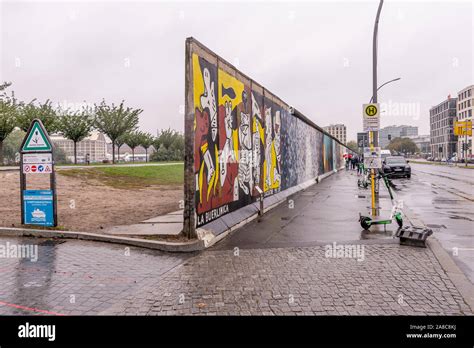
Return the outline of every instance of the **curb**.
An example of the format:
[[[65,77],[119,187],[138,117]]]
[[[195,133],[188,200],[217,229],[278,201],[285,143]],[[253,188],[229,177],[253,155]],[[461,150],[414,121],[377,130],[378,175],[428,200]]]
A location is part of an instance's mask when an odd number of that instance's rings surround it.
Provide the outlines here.
[[[426,243],[429,248],[433,253],[443,269],[463,298],[466,303],[470,308],[472,313],[474,313],[474,285],[469,280],[464,273],[458,266],[451,257],[441,245],[439,241],[433,235],[427,238]],[[417,226],[427,227],[418,215],[411,212],[409,208],[405,206],[403,212],[413,226],[419,225]]]
[[[188,242],[182,242],[178,243],[174,242],[157,241],[141,239],[137,238],[121,237],[83,232],[61,231],[54,231],[33,229],[17,228],[10,228],[0,227],[0,236],[28,237],[45,238],[51,238],[74,239],[112,243],[121,244],[145,248],[169,252],[192,252],[204,250],[204,242],[197,239],[191,240]]]
[[[437,162],[423,162],[409,159],[411,164],[412,163],[426,165],[444,166],[449,167],[454,167],[464,169],[474,169],[474,165],[469,165],[466,167],[464,163],[456,163],[456,165],[453,165],[453,166]]]

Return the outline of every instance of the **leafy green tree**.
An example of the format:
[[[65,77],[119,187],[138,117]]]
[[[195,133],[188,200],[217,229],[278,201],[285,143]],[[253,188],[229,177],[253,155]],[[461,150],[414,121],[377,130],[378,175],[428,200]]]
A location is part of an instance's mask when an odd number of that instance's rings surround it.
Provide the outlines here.
[[[169,129],[161,131],[156,139],[155,138],[154,146],[157,151],[151,156],[151,160],[156,161],[182,161],[184,158],[184,135],[174,130]]]
[[[173,155],[172,156],[173,160],[177,161],[181,161],[184,160],[184,137],[181,133],[177,133],[173,142],[170,147],[171,150]]]
[[[176,131],[169,128],[169,129],[161,131],[155,140],[155,141],[154,145],[156,149],[160,148],[163,145],[165,149],[169,149],[171,145],[179,135],[180,134]]]
[[[347,142],[346,146],[351,150],[357,153],[359,152],[357,151],[359,151],[357,142],[353,140],[352,140],[348,142]]]
[[[74,142],[74,163],[77,164],[77,143],[81,141],[90,135],[93,128],[94,120],[93,111],[89,108],[85,107],[79,111],[73,111],[65,110],[58,120],[58,130],[62,133],[64,137]]]
[[[58,126],[57,117],[58,113],[56,108],[54,108],[52,103],[50,100],[46,100],[46,102],[36,104],[36,99],[26,104],[24,102],[19,109],[18,118],[18,125],[22,130],[27,131],[31,124],[34,119],[40,119],[48,132],[49,133],[54,133],[58,131]]]
[[[53,143],[54,153],[53,157],[54,163],[59,164],[64,164],[69,163],[66,153],[62,148]]]
[[[135,148],[141,145],[141,136],[142,136],[140,132],[129,132],[131,133],[127,133],[125,137],[125,144],[126,144],[131,148],[132,152],[132,161],[133,163],[135,159],[134,156]]]
[[[1,84],[0,85],[0,91],[2,91],[6,89],[7,88],[13,84],[10,82],[5,82]]]
[[[19,163],[20,159],[20,148],[26,133],[17,128],[11,132],[6,138],[3,144],[3,155],[4,161],[7,165],[10,164],[15,164]]]
[[[144,132],[140,132],[140,145],[145,149],[146,157],[146,162],[148,162],[148,151],[149,147],[153,145],[155,140],[153,136],[149,133]]]
[[[19,108],[23,105],[15,97],[14,93],[12,91],[11,95],[3,94],[0,97],[0,165],[4,165],[4,159],[3,144],[5,140],[18,124],[18,114]],[[0,87],[5,88],[6,84],[0,85]]]
[[[388,146],[386,148],[391,151],[393,152],[407,154],[413,154],[417,152],[419,152],[419,150],[416,144],[411,139],[407,138],[402,138],[398,137],[393,139],[392,139]]]
[[[169,161],[171,156],[171,155],[168,149],[167,150],[164,146],[160,146],[157,150],[157,151],[152,154],[150,159],[153,161],[159,161],[157,162],[165,161]]]
[[[112,142],[112,159],[115,164],[115,150],[116,140],[122,135],[126,133],[135,131],[138,125],[139,117],[143,110],[139,109],[134,109],[129,107],[125,107],[123,100],[118,106],[114,104],[107,105],[104,100],[99,105],[95,105],[95,127],[100,131],[108,136]]]

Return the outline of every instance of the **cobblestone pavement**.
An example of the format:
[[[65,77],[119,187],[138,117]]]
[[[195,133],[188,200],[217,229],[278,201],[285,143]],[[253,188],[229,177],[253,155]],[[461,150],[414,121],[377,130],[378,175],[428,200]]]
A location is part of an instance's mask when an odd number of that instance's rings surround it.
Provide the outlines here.
[[[71,315],[96,314],[132,294],[148,279],[152,279],[157,283],[163,274],[193,255],[171,254],[120,245],[72,240],[62,242],[42,239],[32,239],[0,238],[0,246],[11,248],[19,244],[28,245],[38,245],[38,257],[36,262],[23,258],[0,258],[0,315],[11,315],[60,314]]]
[[[326,258],[326,246],[267,249],[231,250],[209,250],[175,268],[159,280],[148,279],[138,291],[106,310],[101,314],[154,315],[186,315],[190,314],[207,315],[455,315],[472,313],[429,249],[413,248],[392,244],[363,244],[363,258]]]
[[[367,205],[364,199],[357,198],[358,189],[353,183],[356,178],[353,173],[343,172],[293,198],[296,209],[290,210],[282,206],[267,214],[261,222],[249,224],[212,248],[200,253],[190,254],[173,254],[113,244],[73,240],[59,241],[40,239],[0,238],[0,248],[8,243],[39,244],[39,256],[37,262],[24,259],[0,257],[0,315],[52,314],[173,315],[432,315],[474,315],[429,248],[419,248],[400,246],[392,231],[363,231],[355,222],[359,211]],[[335,241],[339,247],[348,240],[355,244],[346,244],[361,252],[351,257],[334,258],[328,255],[326,246]],[[355,201],[344,207],[345,213],[341,216],[332,213],[341,211],[340,202]]]

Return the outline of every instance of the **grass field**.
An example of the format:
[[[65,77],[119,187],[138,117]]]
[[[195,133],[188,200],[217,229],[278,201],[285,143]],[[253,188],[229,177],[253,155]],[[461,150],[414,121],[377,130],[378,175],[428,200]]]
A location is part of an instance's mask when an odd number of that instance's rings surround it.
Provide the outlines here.
[[[114,164],[111,162],[105,163],[99,162],[95,162],[88,165],[86,163],[82,163],[74,164],[75,163],[58,164],[55,166],[56,168],[67,167],[76,167],[74,166],[80,167],[91,166],[89,167],[104,166],[119,166],[134,165],[138,165],[142,164],[145,165],[158,164],[179,163],[183,163],[179,161],[172,161],[150,162],[140,161],[136,161],[134,162],[117,162]]]
[[[57,172],[61,175],[79,178],[87,180],[97,180],[103,184],[117,188],[130,189],[148,187],[154,185],[183,185],[184,165],[181,163],[162,166],[144,166],[122,167],[89,168],[77,169],[71,169]]]

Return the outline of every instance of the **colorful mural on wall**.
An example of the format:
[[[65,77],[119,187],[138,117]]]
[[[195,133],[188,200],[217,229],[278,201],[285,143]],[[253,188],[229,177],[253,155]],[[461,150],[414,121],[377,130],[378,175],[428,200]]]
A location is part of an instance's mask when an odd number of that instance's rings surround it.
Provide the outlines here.
[[[290,114],[288,106],[261,87],[254,91],[248,82],[242,81],[225,71],[232,71],[232,68],[223,69],[196,54],[192,53],[192,88],[194,108],[194,155],[193,159],[195,180],[196,226],[201,226],[229,213],[256,201],[259,195],[257,187],[263,190],[265,196],[269,196],[327,173],[343,166],[343,153],[346,149],[333,139],[299,118]]]

